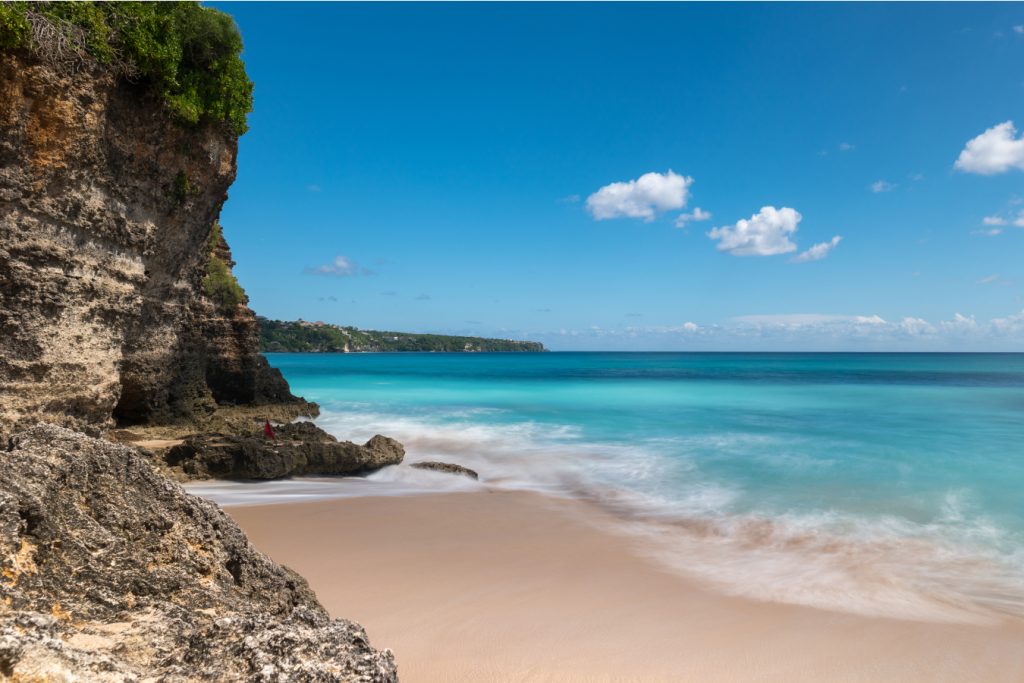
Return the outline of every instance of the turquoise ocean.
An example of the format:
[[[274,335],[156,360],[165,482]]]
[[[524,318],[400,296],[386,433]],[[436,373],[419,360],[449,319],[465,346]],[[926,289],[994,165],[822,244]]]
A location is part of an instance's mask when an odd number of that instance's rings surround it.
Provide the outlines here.
[[[195,490],[225,503],[261,503],[360,495],[403,495],[488,488],[519,489],[583,499],[606,510],[637,549],[676,571],[732,594],[868,614],[920,619],[983,621],[1007,615],[1024,617],[1024,354],[545,353],[541,354],[267,354],[299,394],[323,406],[317,423],[338,437],[361,442],[380,432],[406,444],[406,463],[436,458],[477,469],[481,482],[397,465],[362,479],[312,479],[270,483],[201,485]]]

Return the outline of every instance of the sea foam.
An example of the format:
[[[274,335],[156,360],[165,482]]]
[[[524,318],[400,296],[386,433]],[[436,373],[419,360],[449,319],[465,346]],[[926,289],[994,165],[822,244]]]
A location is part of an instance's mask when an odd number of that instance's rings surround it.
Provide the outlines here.
[[[413,415],[374,410],[372,405],[332,403],[316,422],[339,438],[361,441],[382,432],[405,443],[407,463],[382,469],[364,478],[312,478],[260,483],[207,483],[190,486],[192,491],[226,505],[266,504],[361,496],[397,496],[496,489],[529,491],[584,500],[611,514],[616,532],[629,535],[638,551],[680,573],[733,595],[892,618],[983,622],[1004,615],[1024,616],[1024,557],[1012,537],[982,515],[968,513],[963,493],[946,492],[942,517],[922,524],[891,514],[857,514],[833,510],[793,511],[762,510],[744,503],[743,486],[700,476],[698,464],[680,453],[680,447],[693,446],[692,439],[660,437],[632,444],[591,441],[578,426],[516,419],[500,410],[463,408]],[[700,437],[703,449],[747,449],[766,438],[735,433]],[[423,460],[451,461],[479,471],[481,481],[409,467],[410,463]],[[822,461],[781,452],[772,466],[827,467]],[[762,447],[756,457],[769,458]]]

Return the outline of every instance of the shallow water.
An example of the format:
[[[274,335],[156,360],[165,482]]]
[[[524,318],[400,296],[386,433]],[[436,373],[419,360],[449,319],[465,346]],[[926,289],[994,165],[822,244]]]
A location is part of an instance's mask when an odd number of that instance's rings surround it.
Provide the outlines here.
[[[1024,354],[740,354],[552,353],[544,354],[268,354],[271,363],[282,370],[296,393],[322,404],[318,424],[339,437],[360,441],[382,432],[405,443],[408,461],[440,458],[478,469],[482,482],[398,466],[359,480],[320,479],[270,483],[201,485],[195,490],[226,503],[248,503],[358,495],[397,495],[498,486],[585,498],[615,513],[643,550],[671,567],[741,595],[874,614],[942,620],[984,620],[1000,614],[1024,615]]]

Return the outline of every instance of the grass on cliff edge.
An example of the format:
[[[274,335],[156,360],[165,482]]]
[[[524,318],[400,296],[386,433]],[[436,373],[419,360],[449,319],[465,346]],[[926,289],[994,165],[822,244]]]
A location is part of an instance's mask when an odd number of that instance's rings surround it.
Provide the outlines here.
[[[242,41],[238,30],[230,16],[192,2],[42,2],[0,1],[0,49],[27,49],[55,67],[72,73],[91,64],[98,64],[131,81],[145,83],[156,91],[176,118],[185,123],[225,122],[240,136],[247,130],[246,117],[252,108],[253,83],[248,79],[241,57]]]

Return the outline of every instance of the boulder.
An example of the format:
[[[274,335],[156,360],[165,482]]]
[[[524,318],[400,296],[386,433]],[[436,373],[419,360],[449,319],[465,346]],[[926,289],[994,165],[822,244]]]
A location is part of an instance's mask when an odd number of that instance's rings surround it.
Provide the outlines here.
[[[255,550],[235,522],[212,503],[190,495],[154,470],[134,449],[52,425],[40,425],[13,435],[0,455],[0,680],[116,681],[258,681],[391,683],[398,680],[391,651],[373,650],[359,624],[329,617],[303,578]]]
[[[277,437],[274,441],[264,437],[222,434],[199,434],[190,436],[182,443],[169,449],[163,456],[166,464],[190,479],[235,479],[264,480],[306,475],[359,475],[402,462],[405,450],[400,443],[387,437],[376,435],[363,445],[339,441],[310,422],[299,422],[280,426],[276,431]]]

